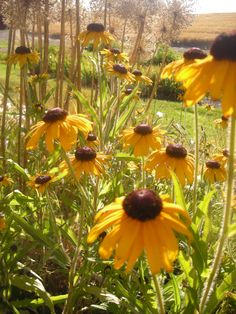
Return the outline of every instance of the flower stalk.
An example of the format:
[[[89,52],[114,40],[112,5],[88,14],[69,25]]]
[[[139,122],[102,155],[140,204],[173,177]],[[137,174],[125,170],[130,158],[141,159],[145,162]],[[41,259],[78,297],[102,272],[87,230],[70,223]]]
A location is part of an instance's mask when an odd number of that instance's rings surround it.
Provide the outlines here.
[[[159,280],[156,275],[151,276],[153,277],[153,281],[155,286],[156,292],[157,302],[159,310],[158,314],[164,314],[166,313],[165,308],[164,300],[163,296],[162,291]]]
[[[231,120],[230,143],[229,159],[228,166],[228,176],[226,188],[226,200],[224,210],[222,226],[218,245],[214,260],[211,267],[211,271],[205,286],[202,297],[200,302],[199,311],[200,314],[204,313],[205,308],[208,300],[215,285],[215,279],[218,274],[219,269],[223,252],[224,246],[227,239],[228,228],[230,224],[231,217],[232,211],[232,205],[231,207],[233,188],[234,166],[235,137],[236,133],[235,126],[235,119],[233,116]]]
[[[195,164],[193,188],[193,213],[195,216],[197,209],[197,192],[198,184],[197,179],[198,175],[199,163],[199,138],[198,119],[198,108],[196,103],[194,107],[195,126]]]

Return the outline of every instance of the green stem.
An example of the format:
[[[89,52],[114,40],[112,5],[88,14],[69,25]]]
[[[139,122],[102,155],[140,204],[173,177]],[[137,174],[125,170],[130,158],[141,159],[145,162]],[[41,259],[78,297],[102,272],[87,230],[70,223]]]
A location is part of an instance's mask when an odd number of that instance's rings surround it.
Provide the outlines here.
[[[80,214],[80,219],[79,224],[80,228],[79,229],[78,240],[73,258],[71,264],[71,266],[69,274],[69,284],[68,297],[66,302],[62,314],[70,314],[74,313],[73,306],[74,308],[74,297],[73,299],[75,289],[76,287],[75,279],[77,268],[78,261],[80,252],[80,248],[82,236],[82,232],[84,220],[85,207],[84,204],[84,200],[82,197],[82,204]]]
[[[193,214],[196,214],[197,208],[197,180],[199,165],[199,139],[198,120],[198,107],[197,103],[194,107],[195,125],[195,170],[194,174],[193,193]]]
[[[145,166],[144,156],[142,156],[141,163],[142,178],[142,183],[141,184],[144,189],[146,186],[146,182],[145,169],[144,164]]]
[[[78,259],[80,252],[80,248],[82,236],[82,232],[84,221],[85,207],[85,203],[88,204],[87,199],[86,192],[83,188],[79,183],[74,170],[68,157],[65,151],[61,147],[62,153],[62,154],[65,160],[76,183],[76,185],[78,189],[81,193],[82,194],[81,199],[81,209],[79,223],[80,228],[79,229],[78,240],[73,258],[71,264],[71,266],[69,274],[69,286],[68,297],[63,310],[62,314],[70,314],[74,313],[73,309],[74,305],[74,291],[76,287],[75,279],[77,267]]]
[[[103,107],[102,90],[102,77],[101,66],[99,56],[99,51],[97,54],[98,76],[98,80],[99,92],[99,137],[100,149],[102,152],[104,147],[103,138],[103,130],[102,132],[103,124]]]
[[[99,177],[97,177],[96,180],[96,182],[94,190],[94,195],[93,206],[93,210],[95,214],[97,210],[98,200],[98,193],[99,181]]]
[[[156,291],[157,302],[159,310],[159,314],[163,314],[167,313],[165,311],[164,299],[162,294],[161,287],[159,282],[159,278],[158,280],[157,275],[152,275]]]
[[[87,201],[87,195],[85,190],[81,184],[80,185],[76,176],[75,171],[71,164],[70,160],[67,155],[64,149],[61,146],[61,149],[62,155],[67,164],[68,167],[73,178],[75,182],[76,186],[80,192],[83,198],[84,197]],[[87,202],[89,208],[90,207],[92,210],[92,205],[91,207],[90,202]]]
[[[218,272],[220,265],[224,247],[225,243],[227,239],[228,228],[230,224],[232,212],[232,208],[231,204],[232,200],[233,185],[234,171],[234,161],[235,139],[235,119],[233,116],[231,121],[230,144],[230,148],[228,166],[228,176],[226,188],[226,200],[224,209],[224,213],[222,226],[218,245],[214,260],[211,268],[211,272],[205,286],[201,300],[199,308],[199,314],[204,313],[205,308],[208,300],[211,294],[214,289],[215,283],[215,279],[218,274]]]
[[[46,191],[46,196],[49,212],[49,220],[52,230],[53,234],[55,237],[58,243],[62,246],[62,243],[60,235],[56,221],[55,214],[54,216],[55,209],[53,207],[52,200],[51,202],[51,197],[48,191]]]

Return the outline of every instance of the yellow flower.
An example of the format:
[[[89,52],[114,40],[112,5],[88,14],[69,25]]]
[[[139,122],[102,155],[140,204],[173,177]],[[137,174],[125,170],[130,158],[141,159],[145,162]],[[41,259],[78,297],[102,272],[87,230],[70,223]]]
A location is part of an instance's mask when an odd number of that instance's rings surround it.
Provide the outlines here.
[[[34,84],[46,81],[47,79],[48,81],[49,75],[46,73],[41,73],[43,74],[39,74],[31,75],[28,80],[29,83]]]
[[[223,129],[226,129],[228,126],[229,119],[227,117],[223,116],[219,119],[214,120],[214,123],[215,127],[219,127]]]
[[[133,152],[135,156],[143,156],[148,155],[150,149],[154,149],[152,150],[159,149],[161,146],[161,138],[165,131],[161,130],[160,130],[158,126],[153,128],[151,127],[147,124],[140,124],[134,128],[130,128],[123,131],[121,139],[123,143],[123,148],[131,147],[135,150]]]
[[[49,174],[40,175],[40,174],[33,176],[29,182],[27,182],[27,185],[37,190],[42,194],[44,193],[49,184],[56,181],[57,179],[55,176],[49,173]]]
[[[217,161],[218,162],[224,166],[227,162],[229,157],[229,150],[227,149],[223,149],[221,154],[217,154],[213,156],[213,160]]]
[[[85,47],[87,46],[89,42],[92,42],[93,44],[93,48],[96,49],[97,49],[98,45],[102,43],[105,45],[110,45],[110,44],[114,39],[112,35],[109,32],[105,31],[103,24],[96,23],[92,23],[87,26],[87,30],[80,33],[79,37],[78,38],[81,42],[82,46]]]
[[[118,63],[114,63],[110,61],[104,66],[107,71],[109,74],[117,77],[121,79],[122,80],[126,80],[129,82],[135,82],[135,77],[130,71],[129,73],[128,67],[122,64]]]
[[[122,91],[122,98],[123,98],[130,95],[133,91],[133,88],[126,88],[126,89]],[[134,95],[133,94],[133,99],[138,101],[140,98],[141,91],[139,90],[138,89]]]
[[[89,132],[87,137],[86,140],[86,146],[95,148],[96,147],[100,144],[99,143],[97,136],[94,133],[90,132]]]
[[[186,92],[184,96],[184,102],[186,106],[190,106],[198,102],[208,93],[214,100],[221,99],[222,110],[224,116],[232,116],[236,117],[236,61],[236,48],[235,44],[236,40],[236,31],[225,33],[218,36],[213,43],[209,53],[211,55],[202,60],[195,60],[195,62],[190,65],[183,68],[175,77],[177,81],[183,81],[183,84],[186,89]]]
[[[0,175],[0,186],[7,186],[12,184],[13,182],[13,180],[6,175]]]
[[[190,184],[193,182],[194,168],[194,160],[192,155],[187,153],[187,151],[182,145],[178,144],[169,144],[166,149],[162,149],[158,151],[153,152],[149,157],[146,163],[145,168],[148,172],[149,171],[155,170],[156,178],[161,179],[165,178],[167,179],[171,178],[171,170],[175,173],[179,180],[181,185],[184,186],[186,182]]]
[[[67,111],[60,108],[52,108],[54,109],[49,109],[42,119],[43,121],[38,122],[36,125],[32,126],[31,130],[26,137],[30,137],[25,148],[32,149],[36,148],[41,137],[45,135],[46,146],[49,152],[54,151],[54,141],[57,140],[59,141],[64,150],[69,151],[77,139],[77,130],[81,131],[87,137],[88,132],[92,130],[92,124],[84,115],[80,114],[68,115]]]
[[[34,110],[37,112],[42,112],[44,109],[44,105],[41,103],[36,103],[32,105]]]
[[[1,212],[0,215],[0,231],[4,229],[6,226],[6,222],[4,216],[4,214],[3,216]]]
[[[208,111],[214,111],[215,109],[214,105],[212,105],[208,103],[206,103],[206,105],[205,103],[203,107]]]
[[[40,59],[39,54],[40,53],[33,51],[32,53],[29,48],[22,46],[15,48],[15,54],[10,55],[10,56],[8,59],[8,63],[10,64],[14,64],[19,63],[20,67],[22,67],[26,64],[38,64]]]
[[[71,164],[71,165],[74,170],[75,174],[78,179],[80,178],[82,173],[90,174],[94,174],[95,176],[99,176],[103,174],[105,170],[104,168],[104,164],[105,164],[107,160],[111,158],[111,156],[98,153],[92,148],[90,147],[85,146],[76,149],[75,154],[74,156],[69,157]],[[68,173],[69,171],[67,163],[64,160],[59,166],[59,167],[63,172],[64,170]]]
[[[126,271],[129,272],[133,267],[136,261],[141,254],[143,250],[145,251],[152,274],[160,273],[161,269],[171,272],[173,269],[173,263],[178,254],[178,242],[176,238],[175,232],[183,234],[191,240],[191,234],[188,228],[190,221],[188,213],[179,206],[162,200],[161,198],[152,191],[145,189],[140,189],[132,192],[125,197],[118,198],[112,203],[99,211],[95,218],[95,225],[89,233],[87,241],[90,243],[94,242],[104,230],[109,230],[102,242],[99,248],[99,254],[101,258],[106,259],[110,258],[114,250],[115,251],[114,266],[117,269],[121,268],[127,261]],[[184,222],[180,219],[184,218]]]
[[[147,85],[152,85],[153,82],[152,81],[149,77],[143,75],[141,71],[137,69],[135,69],[135,71],[134,69],[132,73],[135,77],[135,81],[138,82],[143,83]]]
[[[198,48],[193,47],[184,52],[183,57],[182,59],[174,61],[168,64],[163,70],[161,74],[161,79],[166,79],[166,78],[170,79],[177,74],[180,70],[186,66],[191,64],[195,62],[195,59],[203,59],[208,55],[200,49]]]
[[[111,61],[115,63],[124,62],[128,62],[129,60],[129,58],[127,54],[122,52],[117,48],[112,48],[110,49],[104,49],[101,51],[100,52],[104,57],[107,62]]]
[[[204,179],[210,183],[218,182],[222,182],[226,180],[227,176],[227,173],[225,167],[224,169],[224,164],[216,160],[208,160],[206,163],[206,168],[204,172]]]

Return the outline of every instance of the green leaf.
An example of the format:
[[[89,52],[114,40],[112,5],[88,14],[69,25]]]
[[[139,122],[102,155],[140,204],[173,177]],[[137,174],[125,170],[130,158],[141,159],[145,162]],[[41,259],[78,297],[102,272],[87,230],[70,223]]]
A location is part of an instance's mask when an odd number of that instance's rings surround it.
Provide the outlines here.
[[[199,233],[199,229],[201,229],[202,239],[203,241],[207,242],[209,233],[210,233],[212,224],[211,220],[209,216],[208,210],[210,202],[213,196],[216,192],[216,190],[212,190],[206,194],[203,200],[199,205],[199,209],[195,220],[195,224],[193,224],[193,228],[196,233]],[[202,229],[202,227],[203,223],[204,225]]]
[[[181,206],[185,209],[187,208],[186,205],[183,192],[182,188],[176,175],[172,170],[171,173],[171,174],[174,186],[175,200],[177,204]]]
[[[35,308],[44,304],[45,303],[44,299],[40,298],[36,299],[26,299],[18,301],[12,301],[11,304],[12,305],[16,306],[18,308],[24,307],[28,307]],[[68,296],[68,294],[64,294],[66,295],[50,296],[50,299],[53,304],[57,304],[64,303],[66,300]]]
[[[133,103],[129,106],[127,110],[122,113],[116,124],[115,129],[113,134],[117,134],[121,128],[122,127],[124,127],[127,121],[130,117],[136,105],[135,101],[134,103]]]
[[[93,120],[99,125],[100,123],[98,116],[95,110],[89,103],[84,96],[75,86],[71,81],[67,80],[68,85],[71,87],[74,95],[80,102],[85,109],[89,112]]]
[[[13,166],[13,170],[14,169],[20,173],[24,176],[25,176],[26,179],[29,179],[29,175],[28,174],[25,170],[26,169],[24,169],[18,164],[11,159],[7,159],[7,162],[8,164]]]
[[[206,217],[208,212],[208,208],[211,200],[213,196],[216,192],[215,188],[214,190],[209,191],[204,197],[204,199],[202,201],[199,205],[199,211],[198,209],[197,214],[193,219],[193,220],[195,223],[196,227],[198,227],[201,219],[202,217]]]
[[[228,229],[228,237],[232,237],[236,235],[236,224],[234,223],[235,224],[231,224]]]
[[[17,213],[13,212],[12,211],[12,216],[19,226],[21,226],[24,231],[28,234],[36,241],[42,245],[44,245],[51,250],[51,252],[56,259],[63,268],[66,268],[69,262],[67,255],[63,252],[61,248],[57,246],[53,240],[49,237],[45,235],[38,229],[36,229],[31,225],[23,218],[18,215]]]
[[[43,101],[44,104],[47,103],[47,102],[54,92],[55,88],[54,87],[50,89],[44,98]]]
[[[139,161],[140,159],[136,157],[130,156],[129,154],[125,153],[118,153],[113,157],[117,159],[117,160],[130,161]]]
[[[37,279],[30,277],[22,275],[10,275],[10,280],[12,285],[18,288],[29,292],[33,292],[35,293],[44,300],[45,305],[47,305],[51,312],[51,313],[55,313],[54,308],[54,306],[51,300],[49,295],[46,291],[43,285],[39,279]]]
[[[180,292],[178,283],[174,275],[172,274],[170,274],[171,278],[172,288],[173,286],[174,298],[175,302],[174,305],[174,309],[175,313],[179,313],[180,312],[181,302]]]

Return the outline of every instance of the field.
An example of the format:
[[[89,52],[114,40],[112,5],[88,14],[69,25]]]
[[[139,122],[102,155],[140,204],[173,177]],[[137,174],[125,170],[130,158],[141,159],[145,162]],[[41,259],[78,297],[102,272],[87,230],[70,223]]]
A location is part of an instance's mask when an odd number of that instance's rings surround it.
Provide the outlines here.
[[[236,29],[236,13],[214,13],[210,14],[203,14],[195,15],[193,19],[192,25],[186,28],[180,35],[177,41],[180,46],[191,46],[197,45],[209,47],[212,42],[216,36],[223,32],[231,30]]]

